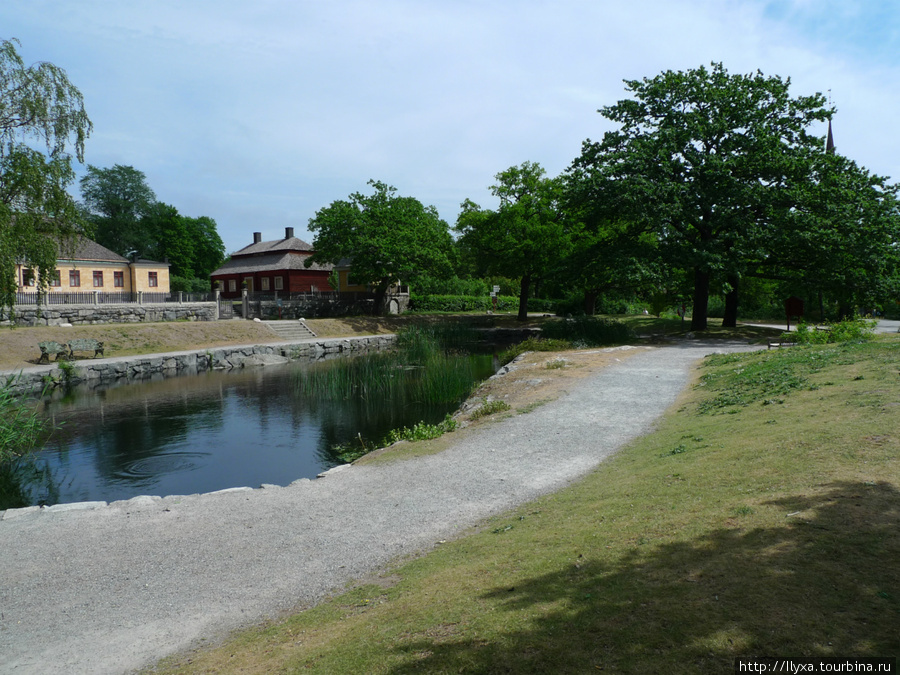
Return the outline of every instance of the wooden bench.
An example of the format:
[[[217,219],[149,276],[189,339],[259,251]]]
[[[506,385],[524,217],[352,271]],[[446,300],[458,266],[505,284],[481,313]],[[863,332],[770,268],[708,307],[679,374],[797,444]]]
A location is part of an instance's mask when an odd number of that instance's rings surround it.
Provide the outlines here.
[[[68,346],[64,343],[61,344],[54,341],[45,341],[38,344],[41,354],[39,362],[48,363],[50,362],[49,356],[55,354],[57,362],[62,355],[62,358],[68,356],[69,352]]]
[[[786,347],[796,346],[796,342],[788,341],[790,340],[783,337],[775,340],[770,340],[768,343],[768,349]]]
[[[103,342],[95,339],[76,339],[68,341],[68,358],[74,358],[74,352],[79,351],[94,351],[94,357],[103,356],[104,352]]]

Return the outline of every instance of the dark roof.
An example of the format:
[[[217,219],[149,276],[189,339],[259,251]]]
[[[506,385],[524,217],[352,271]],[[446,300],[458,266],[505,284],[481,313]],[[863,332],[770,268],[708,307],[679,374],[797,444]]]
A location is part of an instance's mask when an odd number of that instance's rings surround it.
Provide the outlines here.
[[[231,274],[237,274],[286,270],[332,271],[333,266],[329,264],[314,264],[306,269],[304,262],[308,256],[300,255],[285,252],[247,257],[233,258],[211,273],[211,276]],[[270,242],[264,242],[255,246],[258,246]]]
[[[58,257],[62,261],[101,261],[106,262],[129,263],[128,259],[93,241],[81,235],[76,235],[70,240],[60,243]]]
[[[247,246],[233,253],[232,256],[244,256],[280,252],[294,251],[313,252],[312,246],[306,242],[296,237],[291,237],[283,239],[256,243]]]
[[[166,262],[162,262],[141,258],[132,261],[137,265],[149,266],[170,267],[170,263]]]

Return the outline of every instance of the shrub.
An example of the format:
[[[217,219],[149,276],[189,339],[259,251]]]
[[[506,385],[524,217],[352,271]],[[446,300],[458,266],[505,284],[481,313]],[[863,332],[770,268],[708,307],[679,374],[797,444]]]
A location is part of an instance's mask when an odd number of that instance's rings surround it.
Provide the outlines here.
[[[482,295],[421,295],[413,293],[410,297],[410,310],[420,312],[453,312],[490,311],[494,309],[492,299],[488,294]],[[558,301],[538,298],[529,298],[527,305],[528,311],[547,313],[555,313]],[[497,311],[510,312],[518,312],[519,300],[517,296],[503,295],[498,297]]]
[[[867,320],[859,318],[849,318],[829,326],[825,330],[819,330],[801,322],[794,333],[782,333],[782,339],[802,344],[819,344],[843,342],[856,342],[871,339],[877,322],[872,320]]]
[[[385,442],[389,444],[403,440],[410,441],[415,441],[428,440],[439,437],[445,433],[454,431],[457,427],[457,422],[448,414],[443,421],[437,424],[428,424],[423,421],[418,423],[411,428],[407,427],[391,430]]]
[[[542,336],[552,339],[566,340],[572,343],[588,346],[594,346],[624,343],[634,339],[634,333],[626,324],[618,320],[598,317],[580,316],[575,318],[550,321],[542,325]]]
[[[501,400],[488,401],[485,397],[482,401],[482,405],[476,409],[469,415],[469,419],[473,421],[490,415],[499,412],[509,411],[511,407],[509,404]]]
[[[569,340],[550,339],[530,337],[525,340],[512,346],[505,350],[499,355],[499,359],[502,364],[508,363],[523,353],[532,351],[545,352],[570,350],[575,347]]]

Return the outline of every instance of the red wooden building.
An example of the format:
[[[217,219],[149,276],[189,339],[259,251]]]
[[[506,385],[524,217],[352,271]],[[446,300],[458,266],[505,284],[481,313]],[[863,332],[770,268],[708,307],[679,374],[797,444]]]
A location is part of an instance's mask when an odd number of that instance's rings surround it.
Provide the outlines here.
[[[224,298],[239,298],[244,287],[251,293],[296,293],[334,290],[328,280],[334,266],[314,264],[307,269],[303,263],[313,252],[311,245],[294,236],[294,228],[286,226],[284,239],[263,242],[259,232],[254,233],[253,243],[232,254],[230,260],[211,274],[213,286],[218,282]]]

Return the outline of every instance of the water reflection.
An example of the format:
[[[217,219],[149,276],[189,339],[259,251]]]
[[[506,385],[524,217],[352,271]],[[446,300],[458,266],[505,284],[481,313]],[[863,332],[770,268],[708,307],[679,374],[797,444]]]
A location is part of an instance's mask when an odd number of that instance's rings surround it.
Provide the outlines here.
[[[304,476],[310,478],[340,462],[331,453],[332,446],[354,440],[358,434],[369,440],[381,440],[390,429],[424,420],[434,424],[456,405],[432,406],[416,405],[394,406],[385,401],[321,401],[296,395],[293,383],[297,370],[309,364],[294,363],[240,371],[217,372],[113,386],[98,390],[79,389],[46,400],[41,407],[49,422],[59,427],[33,462],[7,467],[6,475],[0,476],[0,508],[79,501],[128,499],[139,494],[161,495],[203,493],[236,486],[257,487],[264,483],[284,485]],[[490,357],[480,357],[480,376],[491,373]]]

